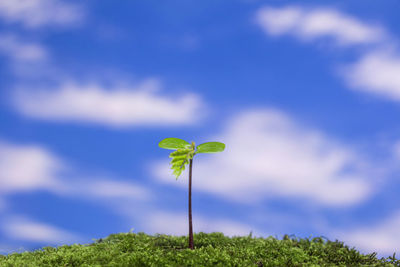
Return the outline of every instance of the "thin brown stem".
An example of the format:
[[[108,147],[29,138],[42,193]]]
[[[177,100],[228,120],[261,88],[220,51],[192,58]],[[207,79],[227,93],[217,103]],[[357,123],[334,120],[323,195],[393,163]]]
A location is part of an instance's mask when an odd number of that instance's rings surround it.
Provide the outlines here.
[[[190,249],[194,249],[193,236],[192,217],[192,207],[191,196],[192,178],[192,163],[193,159],[190,159],[189,164],[189,205],[188,209],[189,213],[189,247]]]

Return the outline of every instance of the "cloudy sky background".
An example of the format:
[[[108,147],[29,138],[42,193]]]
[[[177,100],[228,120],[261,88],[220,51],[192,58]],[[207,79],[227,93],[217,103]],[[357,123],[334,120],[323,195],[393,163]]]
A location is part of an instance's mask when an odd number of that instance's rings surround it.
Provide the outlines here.
[[[96,238],[127,231],[187,235],[187,172],[176,181],[169,167],[168,151],[158,148],[157,143],[165,137],[177,137],[196,142],[221,141],[227,145],[223,153],[196,156],[193,168],[193,208],[194,232],[222,232],[229,235],[281,236],[286,233],[302,237],[324,236],[332,240],[338,239],[366,253],[377,252],[380,257],[400,253],[400,123],[400,87],[399,0],[306,1],[236,1],[230,2],[194,1],[120,1],[0,0],[0,243],[0,253],[16,252],[69,243],[89,243]]]

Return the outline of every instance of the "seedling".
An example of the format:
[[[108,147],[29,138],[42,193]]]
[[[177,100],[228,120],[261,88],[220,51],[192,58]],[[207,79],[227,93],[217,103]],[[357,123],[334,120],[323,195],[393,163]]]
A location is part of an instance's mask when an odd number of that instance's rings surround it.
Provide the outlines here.
[[[175,150],[174,152],[170,153],[169,157],[172,158],[171,163],[171,168],[177,180],[184,169],[186,165],[189,164],[189,201],[188,205],[189,227],[189,248],[194,250],[193,237],[192,217],[191,196],[192,172],[192,164],[194,155],[201,153],[215,153],[224,151],[225,147],[225,144],[218,142],[208,142],[201,144],[196,147],[193,140],[191,144],[184,140],[177,138],[165,138],[159,142],[159,147],[166,149]]]

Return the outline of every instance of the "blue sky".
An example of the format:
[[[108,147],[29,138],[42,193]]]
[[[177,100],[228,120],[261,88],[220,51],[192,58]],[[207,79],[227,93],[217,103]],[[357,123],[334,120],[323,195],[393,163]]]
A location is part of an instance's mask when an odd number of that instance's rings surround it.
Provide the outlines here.
[[[399,2],[395,0],[309,1],[305,3],[290,1],[178,1],[92,1],[21,0],[0,2],[0,239],[1,253],[30,250],[50,245],[85,243],[110,234],[127,231],[187,235],[187,171],[176,181],[169,167],[168,151],[156,146],[165,137],[177,137],[196,142],[219,141],[227,144],[224,153],[195,156],[193,170],[193,208],[194,232],[223,232],[227,235],[281,236],[286,233],[301,237],[324,236],[332,240],[338,239],[366,253],[377,251],[381,257],[400,252],[400,199],[398,195],[400,167],[400,87]]]

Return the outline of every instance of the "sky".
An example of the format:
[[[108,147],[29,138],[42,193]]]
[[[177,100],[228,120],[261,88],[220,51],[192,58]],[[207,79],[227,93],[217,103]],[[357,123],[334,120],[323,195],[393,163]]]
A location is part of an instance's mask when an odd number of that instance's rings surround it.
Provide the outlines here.
[[[72,243],[86,244],[114,233],[129,232],[153,234],[188,235],[188,174],[187,170],[176,180],[169,165],[168,151],[157,147],[162,138],[175,137],[199,144],[210,141],[224,142],[227,146],[223,153],[195,155],[193,165],[193,232],[221,232],[229,236],[272,236],[280,238],[285,234],[303,238],[322,236],[330,240],[340,240],[364,253],[376,252],[384,258],[400,251],[400,126],[399,122],[400,106],[400,0],[288,1],[284,0],[188,1],[132,1],[0,0],[0,253],[4,254]]]

